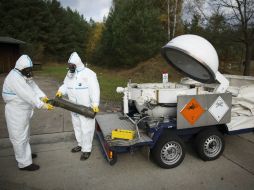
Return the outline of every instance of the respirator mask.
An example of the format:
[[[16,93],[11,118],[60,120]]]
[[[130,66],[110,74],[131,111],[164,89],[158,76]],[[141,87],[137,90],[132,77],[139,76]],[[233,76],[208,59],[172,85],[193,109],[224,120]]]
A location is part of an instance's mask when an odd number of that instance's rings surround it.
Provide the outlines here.
[[[26,68],[25,68],[21,70],[19,70],[20,72],[24,77],[27,83],[31,83],[33,80],[33,68],[32,67],[28,67]]]
[[[71,63],[70,63],[68,67],[70,73],[75,73],[76,67],[76,65]]]
[[[69,63],[68,66],[68,71],[69,69],[68,76],[68,77],[72,78],[74,74],[76,69],[76,65],[71,63]]]
[[[26,77],[27,78],[32,78],[33,76],[33,74],[32,69],[33,71],[32,67],[29,67],[25,68],[20,71],[22,75]]]

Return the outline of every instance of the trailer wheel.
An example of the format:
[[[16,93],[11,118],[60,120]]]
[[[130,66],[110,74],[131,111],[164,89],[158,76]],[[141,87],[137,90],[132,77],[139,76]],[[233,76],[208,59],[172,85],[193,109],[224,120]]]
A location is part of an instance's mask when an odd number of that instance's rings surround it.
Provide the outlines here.
[[[224,150],[225,144],[223,136],[218,130],[212,129],[213,130],[209,129],[207,130],[201,131],[197,136],[195,140],[195,145],[197,153],[201,159],[205,161],[209,161],[214,160],[220,157]]]
[[[183,160],[185,156],[185,151],[183,142],[177,135],[170,134],[166,135],[163,135],[157,142],[154,148],[151,150],[152,156],[157,165],[163,168],[167,169],[177,167]]]

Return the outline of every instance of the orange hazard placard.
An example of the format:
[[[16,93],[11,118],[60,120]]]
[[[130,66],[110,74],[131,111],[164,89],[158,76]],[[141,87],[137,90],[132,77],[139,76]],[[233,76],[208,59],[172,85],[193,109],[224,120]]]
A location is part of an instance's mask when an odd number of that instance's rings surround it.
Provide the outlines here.
[[[205,111],[198,102],[198,101],[193,98],[189,103],[185,105],[183,109],[180,111],[181,113],[188,122],[192,125],[196,124],[195,123]]]

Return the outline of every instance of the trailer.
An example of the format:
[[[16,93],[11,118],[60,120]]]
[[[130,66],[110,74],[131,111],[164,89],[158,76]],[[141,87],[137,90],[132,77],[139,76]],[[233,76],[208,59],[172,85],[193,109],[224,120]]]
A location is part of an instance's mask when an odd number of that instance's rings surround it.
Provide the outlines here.
[[[205,39],[194,35],[182,35],[170,41],[167,45],[162,48],[162,54],[166,61],[176,69],[188,77],[184,78],[178,83],[165,82],[161,83],[144,83],[140,84],[129,82],[126,87],[117,87],[117,93],[123,93],[123,111],[118,113],[104,113],[96,115],[96,134],[99,140],[104,156],[112,166],[117,162],[117,157],[118,153],[131,152],[141,147],[148,147],[152,157],[156,164],[163,168],[173,168],[178,166],[184,160],[185,154],[185,142],[193,138],[196,152],[202,160],[209,161],[217,159],[223,153],[225,146],[224,135],[232,135],[254,131],[254,77],[249,77],[229,75],[222,75],[218,70],[218,57],[216,52],[212,45]],[[120,138],[113,138],[112,132],[116,130],[131,131],[135,131],[135,137],[128,140]]]

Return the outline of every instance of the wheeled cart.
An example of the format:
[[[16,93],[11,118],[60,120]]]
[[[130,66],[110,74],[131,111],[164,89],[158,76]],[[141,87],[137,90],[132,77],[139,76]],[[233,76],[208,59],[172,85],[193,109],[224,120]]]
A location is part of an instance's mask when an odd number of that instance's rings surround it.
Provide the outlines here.
[[[131,152],[139,147],[146,146],[153,150],[154,147],[163,132],[164,128],[167,129],[171,129],[175,128],[176,122],[175,120],[169,120],[165,122],[161,123],[154,123],[154,126],[147,128],[142,121],[137,124],[139,128],[136,132],[136,136],[133,140],[111,139],[111,131],[115,129],[115,128],[127,130],[136,130],[136,124],[132,122],[128,116],[125,116],[121,113],[109,113],[107,114],[101,114],[96,116],[96,134],[100,142],[104,154],[108,162],[112,165],[116,163],[117,159],[117,154],[125,152]],[[170,154],[172,158],[170,159],[177,164],[180,164],[184,157],[184,153],[183,144],[179,138],[180,142],[171,142],[170,146],[174,146],[171,148],[172,152]],[[144,117],[142,120],[146,122]],[[169,154],[168,152],[163,153],[165,154]],[[168,156],[164,155],[165,159]],[[153,123],[154,121],[149,120]]]
[[[218,158],[223,152],[225,145],[223,137],[224,134],[231,134],[226,124],[226,123],[230,121],[231,113],[231,93],[225,93],[221,94],[200,95],[190,96],[178,96],[177,117],[173,118],[158,117],[154,117],[146,115],[139,115],[134,112],[127,115],[122,113],[110,113],[100,114],[96,116],[96,134],[100,142],[104,156],[111,165],[115,164],[117,160],[117,153],[130,152],[140,147],[147,146],[151,151],[151,155],[154,161],[162,168],[173,168],[179,165],[183,160],[185,156],[185,149],[184,142],[188,140],[193,139],[196,151],[200,158],[206,161],[214,160]],[[137,131],[133,140],[113,139],[111,137],[111,132],[116,129],[131,130]],[[219,105],[228,107],[212,108],[217,103],[219,99]],[[222,112],[223,114],[219,122],[217,112]],[[216,110],[213,117],[211,113],[213,108]],[[203,108],[203,112],[199,110]],[[225,109],[223,113],[221,109]],[[254,129],[251,127],[250,131]],[[200,117],[197,113],[201,114]]]
[[[162,55],[168,63],[180,72],[191,78],[183,78],[180,83],[162,82],[164,83],[147,83],[139,84],[129,82],[126,87],[118,87],[116,91],[123,94],[123,113],[109,113],[96,116],[96,133],[100,141],[103,152],[110,164],[116,163],[118,153],[132,151],[138,147],[147,146],[150,150],[153,159],[161,168],[173,168],[179,165],[183,160],[185,155],[184,140],[194,139],[195,149],[200,158],[206,161],[214,160],[218,158],[223,152],[225,145],[223,134],[237,134],[254,131],[254,78],[250,77],[226,75],[222,75],[218,70],[219,61],[216,51],[208,41],[198,36],[192,35],[182,35],[172,40],[162,48]],[[130,140],[116,139],[112,139],[111,134],[114,129],[133,130],[137,133],[134,139]]]

